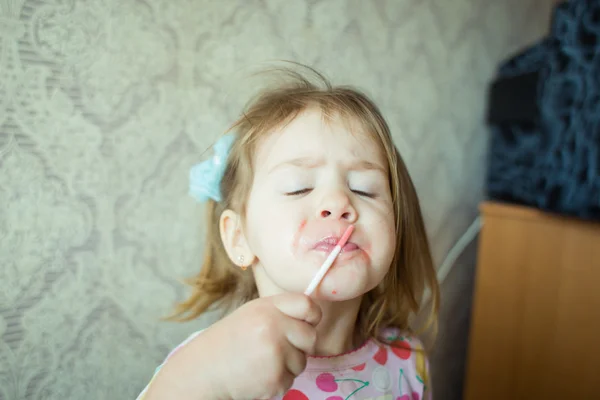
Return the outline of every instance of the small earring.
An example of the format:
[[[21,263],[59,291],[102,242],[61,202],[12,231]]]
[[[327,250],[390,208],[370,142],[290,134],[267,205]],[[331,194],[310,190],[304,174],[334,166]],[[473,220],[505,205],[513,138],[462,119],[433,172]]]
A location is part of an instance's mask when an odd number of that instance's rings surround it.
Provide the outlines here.
[[[245,266],[244,263],[244,257],[243,255],[239,255],[238,258],[238,263],[239,263],[242,270],[245,271],[247,268],[246,264]]]

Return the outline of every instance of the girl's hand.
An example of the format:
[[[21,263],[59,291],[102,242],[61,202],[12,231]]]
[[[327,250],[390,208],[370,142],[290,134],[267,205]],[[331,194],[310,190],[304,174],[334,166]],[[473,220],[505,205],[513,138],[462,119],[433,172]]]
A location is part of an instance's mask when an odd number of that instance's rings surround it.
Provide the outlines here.
[[[164,365],[149,389],[146,400],[163,398],[194,399],[267,399],[285,393],[291,386],[294,380],[305,368],[308,353],[313,355],[317,337],[316,326],[321,318],[321,310],[310,298],[302,294],[287,293],[275,296],[257,299],[247,303],[203,332],[173,355]],[[159,393],[170,394],[166,397],[152,397]]]

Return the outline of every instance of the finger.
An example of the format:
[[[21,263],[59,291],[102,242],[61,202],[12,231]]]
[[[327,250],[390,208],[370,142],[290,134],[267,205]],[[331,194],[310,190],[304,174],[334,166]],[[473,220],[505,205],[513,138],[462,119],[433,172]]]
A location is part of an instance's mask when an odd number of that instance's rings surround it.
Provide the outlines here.
[[[281,379],[280,388],[277,393],[276,397],[284,396],[287,391],[293,386],[294,381],[296,377],[290,373],[286,373]]]
[[[285,365],[288,372],[290,374],[295,378],[299,375],[305,370],[307,362],[307,357],[305,353],[292,345],[288,345],[285,351]]]
[[[294,319],[288,319],[285,328],[285,335],[289,343],[295,348],[301,351],[305,354],[312,355],[315,353],[315,349],[317,338],[317,333],[315,328],[306,322]]]
[[[315,326],[320,322],[322,315],[321,308],[311,299],[303,294],[289,294],[274,296],[272,299],[274,305],[283,313],[293,318],[307,322],[311,325]]]

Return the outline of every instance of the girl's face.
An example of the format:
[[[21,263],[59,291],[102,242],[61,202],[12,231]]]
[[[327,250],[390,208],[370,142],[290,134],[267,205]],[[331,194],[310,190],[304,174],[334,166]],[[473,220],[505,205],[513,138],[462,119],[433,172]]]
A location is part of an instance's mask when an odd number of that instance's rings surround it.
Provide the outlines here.
[[[338,301],[359,297],[379,284],[389,270],[396,246],[394,215],[388,177],[388,164],[379,145],[365,132],[350,132],[346,126],[338,121],[324,122],[320,110],[308,109],[281,130],[270,135],[258,147],[255,157],[255,175],[246,211],[244,235],[248,247],[257,259],[254,270],[256,281],[260,295],[265,296],[286,292],[303,292],[348,226],[354,223],[355,231],[315,293],[319,299]]]

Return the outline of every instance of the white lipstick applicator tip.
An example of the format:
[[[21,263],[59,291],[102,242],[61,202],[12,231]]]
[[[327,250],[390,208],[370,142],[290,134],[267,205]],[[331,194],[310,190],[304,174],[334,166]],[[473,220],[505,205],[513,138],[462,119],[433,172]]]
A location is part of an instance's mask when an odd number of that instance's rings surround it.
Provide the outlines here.
[[[310,296],[314,291],[319,284],[335,260],[350,237],[354,229],[354,225],[350,225],[346,230],[340,239],[335,247],[324,262],[304,293],[305,295]]]

